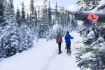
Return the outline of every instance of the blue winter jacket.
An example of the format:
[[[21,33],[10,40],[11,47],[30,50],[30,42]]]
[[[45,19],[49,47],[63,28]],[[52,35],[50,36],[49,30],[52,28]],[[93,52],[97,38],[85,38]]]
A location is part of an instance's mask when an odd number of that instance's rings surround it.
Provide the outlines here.
[[[71,39],[73,39],[73,37],[71,35],[67,34],[66,33],[65,40],[66,43],[71,43]]]

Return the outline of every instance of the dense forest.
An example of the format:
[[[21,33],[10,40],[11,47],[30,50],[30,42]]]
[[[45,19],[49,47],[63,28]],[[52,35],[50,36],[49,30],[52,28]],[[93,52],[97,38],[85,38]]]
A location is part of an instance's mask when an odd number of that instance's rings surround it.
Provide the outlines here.
[[[33,46],[33,40],[36,39],[41,38],[45,38],[50,39],[55,37],[56,36],[56,32],[61,31],[63,35],[65,31],[70,30],[72,31],[73,30],[77,28],[77,23],[74,23],[77,21],[74,21],[74,17],[67,12],[69,11],[65,11],[64,7],[59,8],[56,2],[55,7],[56,8],[52,8],[50,5],[50,1],[48,2],[43,2],[41,9],[38,8],[34,6],[34,0],[30,0],[30,12],[26,12],[26,8],[24,4],[24,2],[22,2],[21,8],[18,8],[15,12],[14,9],[13,0],[0,0],[0,36],[0,58],[4,58],[15,54],[19,52],[21,52],[30,48]]]

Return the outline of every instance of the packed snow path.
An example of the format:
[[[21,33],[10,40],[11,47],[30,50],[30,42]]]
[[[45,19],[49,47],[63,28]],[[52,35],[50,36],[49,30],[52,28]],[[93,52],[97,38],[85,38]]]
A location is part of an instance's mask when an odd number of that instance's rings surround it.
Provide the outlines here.
[[[65,44],[63,40],[62,49],[62,54],[57,54],[58,52],[58,48],[56,43],[55,40],[46,41],[46,39],[40,39],[37,44],[34,40],[34,47],[31,49],[27,51],[25,51],[22,53],[17,54],[14,56],[8,58],[1,61],[0,62],[0,70],[79,70],[79,68],[77,67],[75,55],[76,51],[75,48],[77,47],[76,44],[80,38],[76,32],[73,32],[72,35],[74,38],[72,41],[72,53],[71,55],[67,55],[66,53]]]

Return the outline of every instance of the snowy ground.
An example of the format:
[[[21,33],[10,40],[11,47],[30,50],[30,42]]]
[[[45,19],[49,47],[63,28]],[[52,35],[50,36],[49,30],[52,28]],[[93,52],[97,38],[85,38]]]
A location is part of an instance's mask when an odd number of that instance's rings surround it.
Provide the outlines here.
[[[65,44],[63,41],[62,48],[62,54],[58,55],[60,54],[56,54],[58,53],[58,48],[56,43],[55,40],[46,41],[46,39],[41,39],[37,42],[39,43],[35,43],[33,48],[29,50],[22,53],[16,54],[15,56],[5,59],[0,62],[0,70],[81,70],[77,67],[75,55],[76,51],[75,48],[79,46],[76,46],[76,43],[78,43],[80,39],[79,35],[75,32],[72,32],[72,36],[74,37],[74,40],[72,40],[72,53],[71,55],[67,55],[66,53]]]

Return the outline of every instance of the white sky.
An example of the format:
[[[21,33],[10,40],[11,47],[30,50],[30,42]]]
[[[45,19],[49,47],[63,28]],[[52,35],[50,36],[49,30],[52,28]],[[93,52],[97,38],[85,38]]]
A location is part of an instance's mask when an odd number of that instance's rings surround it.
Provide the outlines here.
[[[57,3],[55,2],[57,2],[59,6],[63,6],[68,9],[69,8],[73,7],[73,5],[79,0],[50,0],[50,1],[53,6]],[[21,8],[22,1],[25,3],[25,8],[26,10],[29,9],[30,0],[18,0],[14,0],[14,6],[16,11],[17,8]],[[35,4],[42,4],[40,3],[44,0],[34,0],[35,2]],[[48,1],[49,1],[49,0],[48,0]]]

